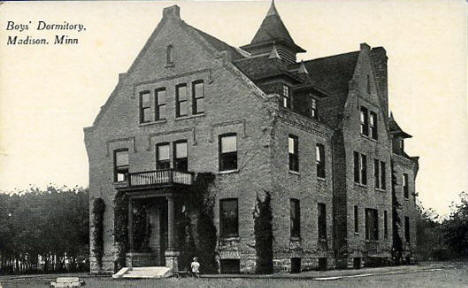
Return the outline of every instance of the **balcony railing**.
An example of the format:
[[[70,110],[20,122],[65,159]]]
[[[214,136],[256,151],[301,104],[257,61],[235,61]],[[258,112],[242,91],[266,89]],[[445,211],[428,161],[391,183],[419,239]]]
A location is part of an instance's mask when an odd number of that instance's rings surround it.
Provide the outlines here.
[[[179,171],[172,169],[164,169],[160,170],[129,173],[127,176],[126,187],[151,186],[178,184],[187,185],[192,185],[193,181],[193,173],[184,171]]]

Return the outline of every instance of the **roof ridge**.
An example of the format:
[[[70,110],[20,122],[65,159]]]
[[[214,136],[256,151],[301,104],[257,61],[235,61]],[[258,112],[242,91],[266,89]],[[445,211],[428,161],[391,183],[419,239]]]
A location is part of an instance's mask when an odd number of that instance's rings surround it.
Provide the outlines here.
[[[343,56],[355,53],[359,53],[361,51],[357,50],[356,51],[346,52],[347,53],[336,54],[334,55],[321,57],[307,60],[303,60],[304,63],[309,62],[315,61],[318,60],[322,60],[336,57]],[[299,63],[294,63],[297,64],[301,64]]]

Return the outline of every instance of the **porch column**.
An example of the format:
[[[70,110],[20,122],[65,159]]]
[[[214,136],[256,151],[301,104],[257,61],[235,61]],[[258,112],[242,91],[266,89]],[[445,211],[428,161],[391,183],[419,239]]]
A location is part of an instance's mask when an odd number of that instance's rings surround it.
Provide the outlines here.
[[[174,199],[172,195],[167,196],[168,214],[168,221],[167,225],[168,229],[168,248],[165,252],[166,263],[166,267],[170,267],[173,273],[178,273],[178,260],[179,252],[175,250],[174,236],[175,224]]]
[[[175,222],[174,209],[174,201],[173,196],[167,196],[168,214],[168,250],[173,251],[175,247],[174,246],[174,226]]]
[[[133,252],[133,203],[132,199],[129,199],[128,208],[128,234],[129,248],[129,252]]]

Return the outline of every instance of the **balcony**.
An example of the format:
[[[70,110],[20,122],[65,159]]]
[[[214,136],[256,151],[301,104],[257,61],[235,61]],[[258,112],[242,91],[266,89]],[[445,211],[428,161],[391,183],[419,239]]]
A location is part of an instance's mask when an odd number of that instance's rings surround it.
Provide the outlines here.
[[[162,169],[160,170],[151,171],[128,173],[126,179],[126,180],[115,183],[115,187],[118,189],[125,190],[154,188],[179,185],[192,185],[193,181],[193,173],[191,172],[174,170],[175,169]]]

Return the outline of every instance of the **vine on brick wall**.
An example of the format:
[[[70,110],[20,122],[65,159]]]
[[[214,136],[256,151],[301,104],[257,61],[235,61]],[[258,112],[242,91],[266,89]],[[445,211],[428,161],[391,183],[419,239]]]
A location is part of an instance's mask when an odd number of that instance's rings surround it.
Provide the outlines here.
[[[128,228],[127,224],[128,218],[128,199],[123,191],[119,191],[115,197],[114,202],[114,237],[116,252],[116,256],[114,264],[114,268],[115,272],[119,271],[121,268],[125,267],[125,263],[126,253],[128,245]]]
[[[181,267],[188,267],[192,256],[197,256],[201,265],[202,273],[215,273],[217,269],[215,258],[215,253],[217,237],[217,232],[214,223],[214,215],[215,195],[209,191],[210,186],[214,181],[215,175],[211,173],[198,173],[196,178],[193,184],[184,198],[184,204],[186,208],[186,217],[180,231],[184,230],[185,234],[183,248],[183,255],[181,263]]]
[[[399,215],[398,210],[401,209],[401,205],[397,200],[395,188],[396,184],[396,180],[395,171],[393,167],[393,163],[391,163],[392,179],[392,219],[393,217],[392,226],[393,233],[392,256],[392,260],[395,265],[400,265],[402,259],[403,245],[402,240],[400,236],[400,232],[401,220]]]
[[[257,201],[255,210],[253,214],[254,220],[255,245],[256,253],[256,274],[267,274],[273,272],[273,251],[272,246],[273,242],[272,223],[271,197],[269,192],[265,192],[265,196],[263,202],[257,194]]]
[[[103,246],[104,248],[103,241],[103,220],[105,208],[105,204],[103,198],[96,198],[93,203],[93,211],[92,209],[93,217],[93,224],[94,228],[93,233],[93,252],[97,262],[99,268],[102,268]]]

